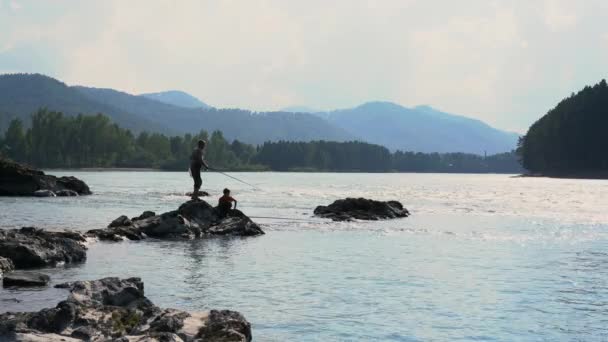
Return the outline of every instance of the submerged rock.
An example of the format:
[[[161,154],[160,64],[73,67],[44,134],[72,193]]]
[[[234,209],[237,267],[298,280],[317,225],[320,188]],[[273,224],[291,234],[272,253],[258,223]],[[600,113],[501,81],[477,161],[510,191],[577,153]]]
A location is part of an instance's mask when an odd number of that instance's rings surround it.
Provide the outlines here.
[[[337,200],[328,206],[318,206],[314,211],[314,215],[325,218],[329,218],[335,221],[346,221],[355,219],[362,220],[371,220],[390,219],[406,217],[410,215],[409,211],[403,207],[401,203],[397,201],[390,201],[384,202],[361,198],[347,198],[345,199]]]
[[[138,240],[148,237],[163,238],[184,238],[189,239],[210,236],[228,235],[235,236],[252,236],[264,234],[261,228],[241,211],[232,209],[224,218],[216,208],[201,200],[191,200],[181,205],[177,210],[157,215],[152,212],[146,212],[130,221],[126,216],[122,216],[113,221],[106,229],[92,230],[86,233],[101,240],[118,241],[123,239]]]
[[[53,191],[49,190],[35,190],[33,194],[34,197],[55,197],[57,196]]]
[[[50,279],[48,275],[41,273],[31,272],[15,271],[3,277],[3,287],[10,287],[15,286],[19,287],[40,286],[45,286],[49,283]]]
[[[33,169],[6,159],[0,159],[0,196],[29,196],[52,197],[58,192],[67,190],[72,191],[80,195],[87,195],[92,193],[86,183],[74,177],[57,177],[45,174],[41,171]]]
[[[144,296],[144,283],[138,278],[121,279],[117,278],[106,278],[93,281],[80,281],[58,285],[58,287],[69,289],[70,293],[67,299],[61,302],[54,308],[44,309],[38,312],[6,313],[0,315],[0,340],[5,341],[144,341],[223,341],[248,342],[252,340],[251,325],[240,313],[227,310],[191,313],[179,310],[159,308]]]
[[[55,193],[57,197],[74,197],[79,196],[78,192],[77,192],[73,190],[60,190]]]
[[[0,229],[0,256],[11,260],[11,261],[17,269],[51,266],[64,262],[68,263],[85,261],[86,257],[86,247],[82,244],[87,239],[80,233],[67,231],[63,232],[53,232],[31,227],[25,227],[20,229],[4,230]]]
[[[198,192],[197,190],[197,196],[200,197],[206,197],[211,195],[208,192],[199,190]],[[191,197],[192,196],[194,192],[188,192],[184,195]]]

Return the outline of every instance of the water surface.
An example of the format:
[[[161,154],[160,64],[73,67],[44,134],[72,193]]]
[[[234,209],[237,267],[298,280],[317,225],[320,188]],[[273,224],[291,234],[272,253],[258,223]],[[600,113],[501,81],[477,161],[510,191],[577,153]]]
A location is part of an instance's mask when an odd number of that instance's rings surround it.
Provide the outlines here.
[[[268,234],[262,237],[189,241],[153,241],[91,244],[85,264],[44,270],[54,283],[111,276],[142,276],[147,294],[157,305],[192,310],[223,308],[241,311],[252,323],[255,341],[354,341],[365,340],[400,341],[458,340],[537,341],[608,340],[608,311],[608,181],[517,178],[500,175],[246,173],[234,175],[260,187],[260,192],[217,174],[207,174],[202,185],[217,197],[226,185],[232,189],[241,209],[251,216],[277,216],[284,220],[256,219]],[[48,228],[92,229],[102,227],[121,214],[135,216],[146,210],[161,212],[177,208],[190,185],[186,172],[68,172],[87,181],[96,195],[77,198],[1,198],[0,227],[32,225]],[[413,214],[410,218],[380,222],[336,223],[310,217],[313,207],[347,196],[400,200]],[[63,290],[49,289],[25,291],[0,290],[0,311],[31,310],[52,306],[66,295]]]

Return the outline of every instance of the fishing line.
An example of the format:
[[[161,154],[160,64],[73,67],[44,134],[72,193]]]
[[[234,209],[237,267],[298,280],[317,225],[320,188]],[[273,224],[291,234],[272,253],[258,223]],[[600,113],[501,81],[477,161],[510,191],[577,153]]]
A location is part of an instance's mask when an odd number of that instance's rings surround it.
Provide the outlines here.
[[[237,178],[223,172],[213,168],[208,168],[208,169],[221,174],[225,176],[230,178],[247,185],[250,186],[256,190],[260,190],[261,192],[261,189],[254,185]]]
[[[285,217],[279,217],[261,216],[249,216],[250,218],[263,219],[276,219],[294,221],[313,222],[320,222],[308,219],[289,218]]]

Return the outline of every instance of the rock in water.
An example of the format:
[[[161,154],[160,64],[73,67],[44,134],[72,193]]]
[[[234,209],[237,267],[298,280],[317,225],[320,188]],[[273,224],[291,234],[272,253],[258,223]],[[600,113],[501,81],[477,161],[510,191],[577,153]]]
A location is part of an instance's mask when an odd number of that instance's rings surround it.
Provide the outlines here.
[[[2,257],[0,257],[0,277],[4,276],[2,275],[8,273],[14,270],[14,266],[13,262],[9,259]]]
[[[10,287],[15,286],[19,287],[40,286],[46,286],[50,280],[49,276],[45,274],[34,272],[30,272],[16,271],[8,274],[3,277],[3,287]]]
[[[34,197],[55,197],[57,196],[53,191],[49,190],[36,190],[33,194]]]
[[[401,203],[397,201],[390,201],[384,202],[361,198],[347,198],[345,199],[337,200],[328,206],[318,206],[314,211],[314,215],[325,218],[329,218],[335,221],[346,221],[355,219],[362,220],[370,220],[391,219],[405,217],[410,215],[409,211],[403,207]]]
[[[151,217],[156,216],[156,213],[152,211],[144,211],[140,216],[132,218],[131,221],[135,221],[145,219]]]
[[[79,196],[78,192],[71,190],[61,190],[56,192],[56,196],[61,197],[74,197]]]
[[[252,340],[251,325],[240,313],[227,310],[191,313],[173,309],[163,309],[156,306],[144,296],[144,286],[139,278],[120,279],[116,278],[105,278],[93,281],[80,281],[58,285],[58,287],[70,289],[70,293],[67,299],[59,303],[55,308],[45,309],[38,312],[8,313],[0,314],[0,340],[5,341],[83,341],[224,341],[247,342]]]
[[[92,230],[86,233],[102,240],[119,241],[125,238],[132,240],[140,240],[148,236],[158,238],[185,238],[189,239],[207,236],[229,235],[236,236],[252,236],[264,234],[261,228],[241,211],[232,209],[226,217],[222,217],[217,209],[206,202],[201,200],[191,200],[181,205],[177,210],[157,215],[152,212],[145,212],[139,217],[129,221],[126,216],[122,216],[112,222],[107,229]]]
[[[126,216],[125,215],[121,215],[110,223],[108,226],[108,228],[114,227],[129,226],[132,224],[131,220]]]
[[[15,267],[19,269],[49,266],[53,266],[62,262],[68,263],[85,261],[86,257],[86,248],[82,243],[86,240],[83,235],[76,232],[52,232],[30,227],[25,227],[20,229],[4,230],[0,229],[0,256],[11,260]]]
[[[38,191],[43,190],[47,196],[52,196],[57,192],[67,190],[73,191],[80,195],[87,195],[92,193],[86,183],[74,177],[57,177],[50,175],[46,175],[41,171],[33,169],[6,159],[0,159],[0,196],[34,196],[44,194],[42,193],[35,194]],[[49,195],[52,191],[53,195]]]
[[[200,189],[197,193],[197,196],[200,197],[206,197],[211,195],[209,193],[205,191],[200,191]],[[192,196],[194,192],[188,192],[184,195],[191,197]]]

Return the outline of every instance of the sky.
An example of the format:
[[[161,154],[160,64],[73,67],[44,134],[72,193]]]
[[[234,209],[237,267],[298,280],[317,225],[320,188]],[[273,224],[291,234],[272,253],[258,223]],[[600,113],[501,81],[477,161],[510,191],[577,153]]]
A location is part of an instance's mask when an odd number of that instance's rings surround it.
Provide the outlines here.
[[[352,107],[368,101],[392,101],[408,107],[424,104],[449,112],[480,119],[498,128],[524,133],[531,124],[571,93],[598,82],[608,74],[608,0],[503,0],[382,0],[370,1],[348,0],[247,0],[239,1],[71,0],[38,1],[0,0],[0,73],[26,72],[47,74],[69,84],[112,88],[136,94],[166,90],[183,90],[216,107],[245,108],[259,111],[274,110],[290,106],[304,106],[325,110]]]

